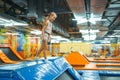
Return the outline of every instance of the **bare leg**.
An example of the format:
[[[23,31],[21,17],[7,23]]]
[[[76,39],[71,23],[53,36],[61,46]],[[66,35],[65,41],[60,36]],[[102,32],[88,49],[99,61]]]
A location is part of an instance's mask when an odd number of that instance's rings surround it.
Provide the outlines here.
[[[39,51],[37,51],[36,57],[38,57],[41,52],[44,48],[42,46]]]
[[[38,57],[42,50],[43,52],[44,48],[44,43],[42,43],[41,47],[37,52],[36,57]]]
[[[44,58],[47,59],[46,51],[48,50],[48,46],[46,40],[44,43]]]
[[[47,59],[46,54],[46,50],[44,50],[44,58]]]

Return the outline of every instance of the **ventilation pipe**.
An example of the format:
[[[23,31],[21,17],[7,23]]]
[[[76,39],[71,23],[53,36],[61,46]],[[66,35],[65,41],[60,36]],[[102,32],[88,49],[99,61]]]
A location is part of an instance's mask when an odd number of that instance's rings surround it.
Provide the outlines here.
[[[54,25],[53,27],[53,31],[54,31],[64,37],[65,37],[69,38],[70,36],[67,31],[66,31],[63,29],[58,25]]]
[[[44,1],[42,0],[37,0],[37,10],[38,18],[35,20],[39,23],[43,22],[44,18],[43,13],[44,5]]]
[[[28,0],[28,12],[27,17],[30,18],[37,18],[38,16],[36,12],[36,0]]]

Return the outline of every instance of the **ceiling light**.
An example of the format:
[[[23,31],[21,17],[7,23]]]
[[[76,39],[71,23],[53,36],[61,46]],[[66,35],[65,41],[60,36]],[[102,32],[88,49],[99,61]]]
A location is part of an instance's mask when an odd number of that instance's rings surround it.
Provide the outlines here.
[[[11,20],[13,19],[7,19],[0,17],[1,24],[0,25],[3,26],[27,26],[29,25],[25,22],[21,21],[22,22]]]
[[[33,34],[38,35],[42,34],[42,32],[38,30],[34,30],[29,33]]]
[[[93,24],[96,24],[96,21],[107,21],[107,19],[95,18],[91,17],[90,19],[83,18],[79,18],[73,19],[71,20],[77,20],[77,24],[86,23],[84,22],[89,22]]]
[[[98,29],[96,30],[89,29],[91,30],[80,30],[78,31],[84,34],[85,33],[95,33],[100,32]]]
[[[95,40],[96,38],[96,34],[92,35],[83,35],[84,40]]]

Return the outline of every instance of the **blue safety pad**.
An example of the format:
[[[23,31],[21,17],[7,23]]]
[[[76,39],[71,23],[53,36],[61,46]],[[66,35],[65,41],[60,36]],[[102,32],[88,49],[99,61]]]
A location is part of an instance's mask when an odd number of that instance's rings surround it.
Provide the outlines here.
[[[68,68],[68,72],[70,72],[70,73],[75,79],[76,80],[83,80],[83,76],[82,78],[79,73],[74,69],[71,67],[72,68]]]
[[[98,76],[120,76],[120,71],[115,70],[117,71],[105,70],[80,70],[76,71],[81,75],[82,75],[83,79],[85,80],[100,80],[100,77]],[[97,79],[97,78],[98,78],[99,79]]]
[[[14,64],[4,65],[0,66],[0,80],[54,80],[62,74],[63,72],[68,71],[75,80],[83,80],[82,78],[77,71],[73,69],[71,65],[62,57],[58,57],[54,58],[48,59],[49,60],[45,62],[44,60],[41,60],[27,61],[16,64]]]
[[[99,71],[99,74],[102,76],[120,76],[120,71],[114,71],[106,70],[104,71]]]
[[[120,76],[120,71],[114,70],[92,70],[94,71],[98,71],[99,75],[104,76]],[[78,70],[77,72],[81,75],[87,70]]]
[[[87,70],[83,72],[82,77],[83,75],[83,80],[100,80],[100,77],[98,71],[88,70]]]

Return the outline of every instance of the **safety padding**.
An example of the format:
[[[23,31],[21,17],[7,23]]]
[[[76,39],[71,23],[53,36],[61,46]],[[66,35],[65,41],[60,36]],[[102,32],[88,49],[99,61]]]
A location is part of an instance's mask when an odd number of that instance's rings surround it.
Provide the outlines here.
[[[71,65],[62,57],[55,57],[57,58],[52,59],[54,58],[49,58],[48,61],[45,61],[41,59],[42,60],[28,61],[22,62],[18,64],[12,64],[0,66],[0,80],[57,80],[57,78],[61,76],[64,72],[68,72],[69,74],[73,79],[74,80],[83,80],[82,78],[76,70],[71,67],[73,66],[69,66]]]
[[[89,70],[85,70],[87,71],[84,71],[82,75],[83,75],[83,79],[86,80],[100,80],[100,77],[98,71],[93,70],[95,71]]]
[[[10,60],[0,49],[0,58],[4,63],[11,64],[17,63],[17,61]]]
[[[88,77],[88,80],[100,80],[99,79],[100,76],[108,76],[106,77],[110,76],[115,77],[120,77],[120,71],[116,71],[104,70],[99,71],[101,70],[78,70],[77,72],[81,75],[84,75],[82,76],[83,78],[83,79],[87,80]],[[117,80],[116,78],[115,80]],[[95,77],[96,77],[96,78],[95,79]],[[113,80],[114,80],[114,79],[113,78]],[[97,79],[97,78],[98,78],[98,79]]]
[[[17,61],[21,61],[30,60],[34,60],[34,57],[26,58],[28,59],[23,59],[19,54],[13,47],[8,45],[9,46],[0,46],[0,49],[3,51],[4,55],[7,55],[5,56],[12,60]]]
[[[0,48],[2,51],[9,56],[11,54],[11,55],[15,55],[13,56],[17,58],[14,58],[17,60],[18,57],[18,60],[23,60],[23,59],[19,54],[13,47],[8,45],[9,46],[2,46],[1,44]],[[8,55],[8,51],[9,53],[9,55]],[[7,53],[5,53],[6,51]],[[9,50],[10,50],[11,51],[9,51]],[[13,58],[12,57],[12,59],[13,59]]]
[[[74,66],[77,65],[84,65],[89,64],[89,61],[78,52],[71,52],[66,58],[66,59],[70,64]]]
[[[21,60],[23,60],[23,59],[17,51],[11,46],[9,46],[9,47],[17,57]]]
[[[106,71],[99,71],[99,74],[102,76],[120,76],[120,71],[112,71],[108,70],[110,71],[104,70]]]

